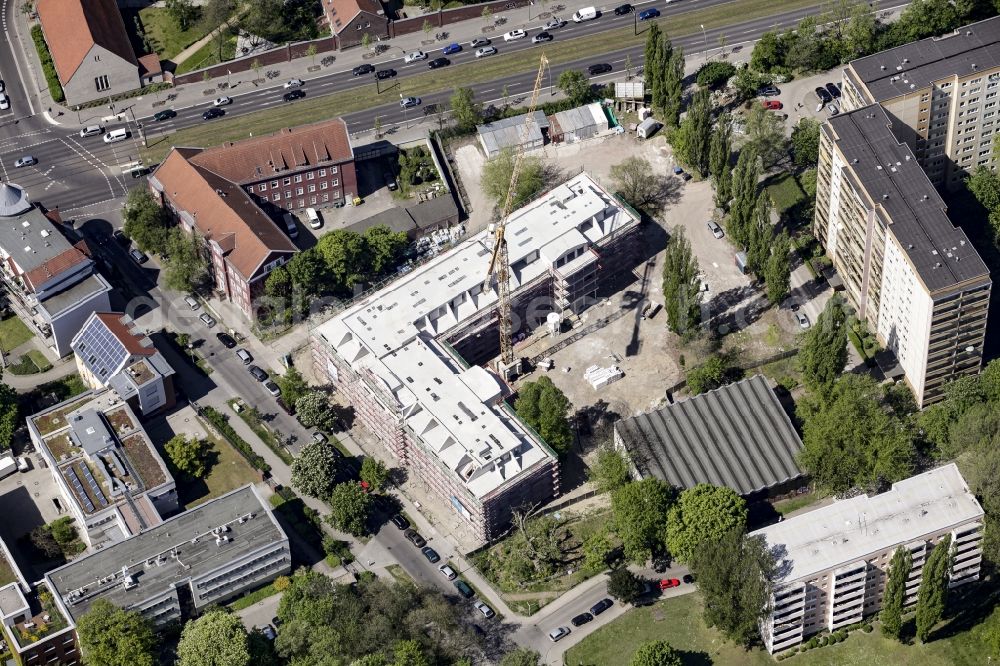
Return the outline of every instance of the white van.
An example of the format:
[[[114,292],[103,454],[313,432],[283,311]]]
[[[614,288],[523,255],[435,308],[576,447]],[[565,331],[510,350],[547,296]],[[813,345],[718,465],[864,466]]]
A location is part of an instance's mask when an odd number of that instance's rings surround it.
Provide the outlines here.
[[[573,14],[572,18],[574,22],[579,23],[586,21],[597,19],[598,13],[594,6],[582,8]]]
[[[316,210],[309,206],[306,210],[306,215],[309,225],[313,229],[318,229],[322,227],[322,222]]]
[[[123,128],[119,128],[106,133],[103,138],[105,143],[114,143],[126,140],[129,136],[129,132]]]

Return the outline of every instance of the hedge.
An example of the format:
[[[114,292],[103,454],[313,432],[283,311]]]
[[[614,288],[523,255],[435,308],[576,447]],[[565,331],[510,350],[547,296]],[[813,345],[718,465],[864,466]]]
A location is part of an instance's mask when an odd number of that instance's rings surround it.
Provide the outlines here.
[[[212,407],[204,407],[201,414],[239,451],[252,467],[267,474],[271,471],[271,467],[262,457],[255,453],[252,448],[243,438],[239,436],[228,422],[228,418]]]
[[[42,67],[51,96],[55,102],[60,103],[65,101],[65,95],[57,74],[51,55],[44,38],[41,25],[36,25],[31,28],[31,33]]]

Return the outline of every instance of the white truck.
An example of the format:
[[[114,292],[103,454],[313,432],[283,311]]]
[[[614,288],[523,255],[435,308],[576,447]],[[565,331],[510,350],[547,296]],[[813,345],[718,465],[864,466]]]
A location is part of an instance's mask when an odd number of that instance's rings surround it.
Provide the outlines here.
[[[582,8],[573,14],[572,18],[574,22],[579,23],[591,20],[596,19],[598,15],[597,9],[592,6]]]
[[[4,478],[17,471],[17,464],[13,457],[8,455],[0,458],[0,478]]]

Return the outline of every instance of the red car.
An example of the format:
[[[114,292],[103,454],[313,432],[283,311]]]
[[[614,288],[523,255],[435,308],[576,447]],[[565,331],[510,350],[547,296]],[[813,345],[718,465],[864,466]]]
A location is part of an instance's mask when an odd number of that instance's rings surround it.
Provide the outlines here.
[[[677,579],[663,579],[658,582],[659,589],[663,590],[672,588],[680,586],[680,581]]]
[[[764,108],[770,110],[779,110],[783,108],[782,102],[775,100],[766,100],[762,102]]]

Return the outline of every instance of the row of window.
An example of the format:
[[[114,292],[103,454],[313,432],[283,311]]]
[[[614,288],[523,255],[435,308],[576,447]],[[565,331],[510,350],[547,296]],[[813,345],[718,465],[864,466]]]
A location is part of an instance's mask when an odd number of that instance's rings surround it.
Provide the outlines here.
[[[335,187],[339,187],[339,179],[332,179],[329,184],[326,180],[320,183],[319,190],[327,190],[329,186]],[[271,193],[270,201],[277,202],[282,200],[282,195],[278,192]],[[295,189],[295,195],[302,197],[306,192],[302,186]],[[292,190],[286,190],[284,193],[284,200],[291,200],[293,196]],[[316,185],[311,184],[307,186],[309,194],[315,193],[317,190]],[[269,198],[265,194],[262,198],[266,200]]]
[[[280,183],[284,186],[288,186],[294,183],[303,183],[303,174],[298,174],[293,176],[283,178]],[[317,173],[316,171],[311,171],[304,175],[306,180],[314,180]],[[327,168],[322,168],[318,170],[318,175],[321,179],[327,176]],[[279,189],[279,180],[271,180],[270,185],[271,189]],[[265,192],[267,189],[267,183],[260,183],[258,186],[258,192]],[[334,175],[338,173],[338,166],[333,166],[329,168],[330,175]],[[249,192],[253,192],[253,184],[247,188]]]

